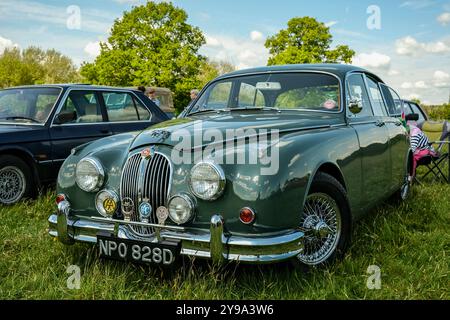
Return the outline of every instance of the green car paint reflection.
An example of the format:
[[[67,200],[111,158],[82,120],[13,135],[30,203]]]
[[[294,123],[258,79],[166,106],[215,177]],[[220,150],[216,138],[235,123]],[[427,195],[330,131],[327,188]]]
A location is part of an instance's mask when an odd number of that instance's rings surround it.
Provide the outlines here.
[[[355,66],[331,65],[298,65],[261,68],[236,72],[222,76],[207,85],[181,118],[158,124],[140,133],[130,133],[106,138],[77,149],[65,162],[58,176],[57,193],[64,195],[64,201],[49,219],[51,235],[74,241],[97,243],[97,233],[106,231],[114,239],[156,244],[171,241],[177,244],[182,255],[208,258],[218,262],[231,261],[265,263],[289,260],[309,265],[322,265],[342,256],[348,246],[352,223],[375,205],[397,193],[404,199],[408,194],[411,153],[406,131],[398,119],[387,116],[387,99],[373,87],[367,87],[367,80],[383,83],[376,75]],[[183,136],[191,136],[194,142],[190,150],[204,151],[214,145],[219,146],[223,156],[251,155],[251,139],[244,140],[244,149],[227,148],[227,143],[240,140],[225,139],[221,141],[199,138],[198,127],[201,123],[202,133],[211,130],[225,138],[229,130],[252,132],[260,139],[262,130],[277,131],[278,169],[275,174],[261,174],[262,164],[228,162],[202,164],[197,177],[195,163],[177,163],[174,158],[174,152],[181,157],[188,150],[179,147]],[[104,175],[104,182],[95,191],[83,191],[76,181],[78,163],[88,157],[94,157],[101,165]],[[96,198],[103,190],[113,190],[118,196],[117,212],[112,216],[100,215]],[[154,215],[147,227],[139,218],[138,206],[147,200],[153,207]],[[219,190],[208,201],[198,194],[197,185]],[[123,201],[133,201],[130,216],[124,215]],[[168,215],[162,223],[156,212]],[[140,156],[142,151],[151,154],[147,159]],[[248,208],[247,217],[240,214],[244,208]],[[258,154],[258,160],[269,156]]]

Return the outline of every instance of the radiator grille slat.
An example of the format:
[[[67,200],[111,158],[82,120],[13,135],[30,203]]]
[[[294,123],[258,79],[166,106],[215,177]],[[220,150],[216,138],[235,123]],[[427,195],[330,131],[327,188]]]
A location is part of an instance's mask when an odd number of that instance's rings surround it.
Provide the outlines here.
[[[121,199],[130,198],[134,201],[134,211],[131,218],[132,221],[140,221],[139,206],[144,199],[149,201],[153,209],[152,214],[148,223],[157,223],[156,213],[156,209],[161,206],[167,206],[170,185],[171,173],[171,166],[169,161],[166,157],[159,153],[155,153],[150,159],[145,159],[138,153],[130,157],[127,161],[123,169],[120,192],[121,194]],[[131,229],[140,236],[152,236],[156,230],[150,227],[130,226]]]

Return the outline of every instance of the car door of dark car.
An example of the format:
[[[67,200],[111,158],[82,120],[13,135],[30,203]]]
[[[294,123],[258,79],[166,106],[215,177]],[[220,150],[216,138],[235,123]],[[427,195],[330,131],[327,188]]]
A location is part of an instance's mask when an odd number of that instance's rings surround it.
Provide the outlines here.
[[[400,187],[405,177],[405,170],[407,155],[409,148],[409,144],[406,130],[399,118],[391,117],[386,120],[386,125],[389,132],[390,146],[390,150],[392,162],[392,173],[391,190],[394,191]],[[396,92],[392,89],[383,84],[380,84],[385,102],[389,110],[400,110],[400,114],[403,109],[402,105],[402,101]]]
[[[50,136],[52,140],[52,155],[54,162],[54,168],[58,170],[62,163],[70,154],[72,148],[91,141],[108,136],[112,134],[108,124],[105,120],[106,118],[105,113],[99,101],[99,94],[93,90],[70,90],[57,113],[50,128]],[[58,118],[63,118],[63,121],[58,121]]]
[[[147,106],[135,95],[129,92],[119,92],[103,91],[101,94],[101,100],[105,107],[110,127],[114,134],[133,131],[141,131],[155,124],[168,119],[165,115],[161,115],[156,111]]]
[[[352,114],[348,109],[349,119],[349,123],[357,133],[360,145],[359,156],[361,160],[362,187],[360,206],[362,210],[373,205],[385,196],[387,192],[386,190],[390,183],[391,165],[389,146],[388,132],[382,117],[376,115],[372,108],[371,99],[366,87],[364,75],[356,73],[349,75],[347,83],[348,97],[348,101],[357,101],[361,103],[362,109],[358,114]]]

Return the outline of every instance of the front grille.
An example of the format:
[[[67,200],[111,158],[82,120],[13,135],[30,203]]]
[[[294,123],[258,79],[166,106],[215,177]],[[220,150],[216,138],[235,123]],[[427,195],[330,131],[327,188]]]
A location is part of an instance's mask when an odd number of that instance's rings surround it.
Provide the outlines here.
[[[150,202],[153,210],[149,223],[156,224],[158,223],[156,216],[156,209],[161,206],[167,206],[168,197],[171,178],[171,168],[169,160],[163,155],[156,153],[149,159],[145,159],[139,153],[130,157],[127,161],[123,169],[120,192],[121,194],[121,199],[130,198],[134,201],[134,210],[131,219],[133,221],[140,222],[138,206],[145,200]],[[137,226],[131,226],[131,229],[140,236],[149,236],[154,234],[154,228]]]

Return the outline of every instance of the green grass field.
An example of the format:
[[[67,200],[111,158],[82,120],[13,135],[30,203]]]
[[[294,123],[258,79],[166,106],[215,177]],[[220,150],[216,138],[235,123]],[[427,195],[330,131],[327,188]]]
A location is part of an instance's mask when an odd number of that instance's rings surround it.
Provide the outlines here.
[[[450,257],[450,186],[437,184],[423,187],[415,186],[412,197],[408,202],[398,205],[383,204],[355,226],[351,249],[343,261],[326,269],[308,270],[296,269],[289,264],[258,266],[232,264],[222,270],[217,270],[202,261],[186,261],[184,266],[172,272],[109,261],[98,260],[96,249],[82,243],[71,247],[65,247],[46,234],[47,217],[54,209],[54,201],[51,193],[34,202],[23,203],[12,207],[0,207],[0,299],[233,299],[450,299],[450,275],[449,271]],[[381,290],[369,290],[366,285],[368,277],[367,269],[371,264],[381,267]],[[71,275],[66,272],[68,265],[78,265],[81,269],[81,288],[76,290],[67,289],[67,278]]]

